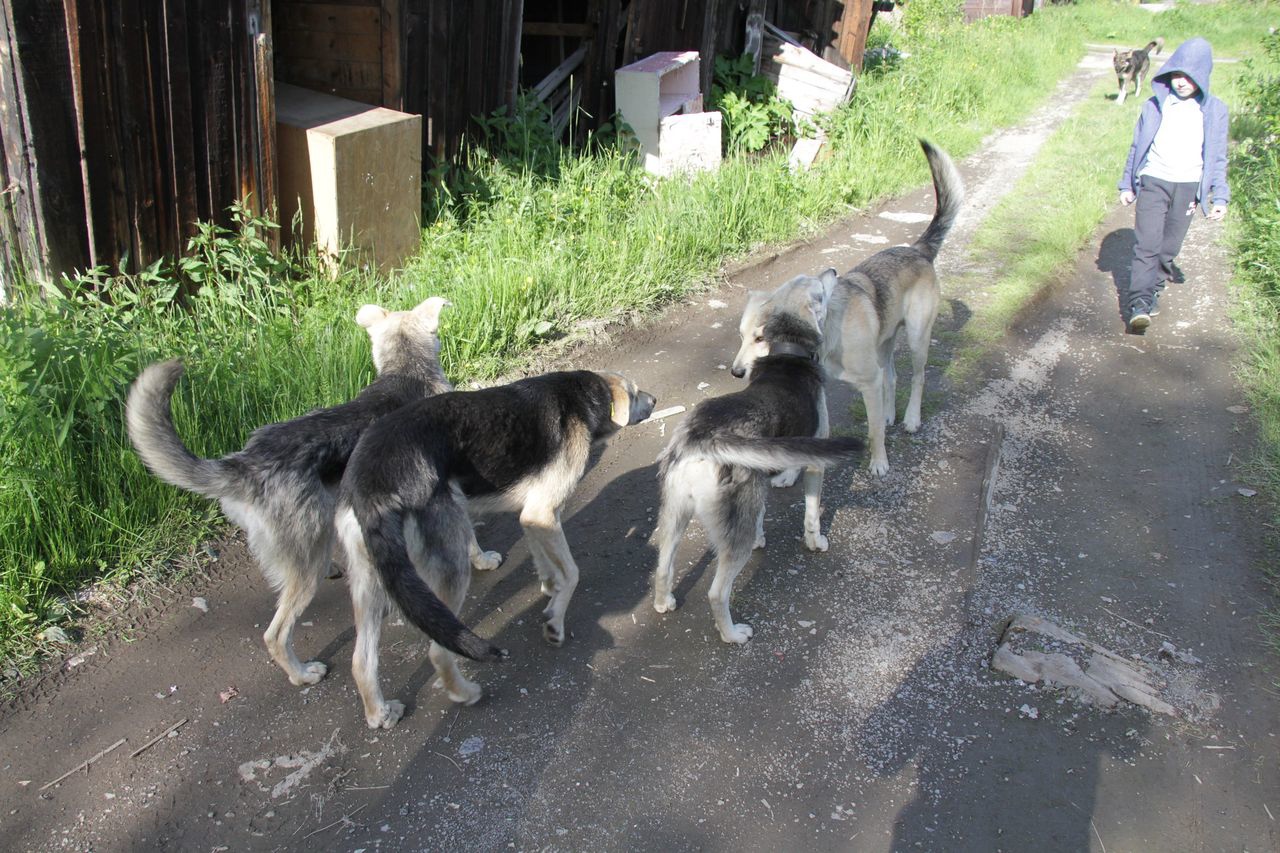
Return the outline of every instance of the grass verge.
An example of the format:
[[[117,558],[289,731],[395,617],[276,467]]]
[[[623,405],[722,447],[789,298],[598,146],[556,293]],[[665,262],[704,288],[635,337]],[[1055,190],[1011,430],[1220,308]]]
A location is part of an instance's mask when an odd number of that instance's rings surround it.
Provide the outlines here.
[[[1269,539],[1271,558],[1263,570],[1272,587],[1280,593],[1280,577],[1274,556],[1280,549],[1280,143],[1280,35],[1270,34],[1263,41],[1263,53],[1247,62],[1239,81],[1240,97],[1233,119],[1233,134],[1238,142],[1231,161],[1229,179],[1233,192],[1229,228],[1236,250],[1235,302],[1234,321],[1245,343],[1239,371],[1242,387],[1247,392],[1259,432],[1258,450],[1251,461],[1250,479],[1261,484],[1269,505]],[[1280,654],[1280,612],[1273,609],[1263,621],[1272,650]]]

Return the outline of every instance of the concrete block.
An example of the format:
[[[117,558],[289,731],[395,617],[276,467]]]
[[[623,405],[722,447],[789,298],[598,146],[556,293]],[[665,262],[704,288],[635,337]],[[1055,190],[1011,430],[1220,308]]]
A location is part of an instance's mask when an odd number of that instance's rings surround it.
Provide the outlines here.
[[[278,165],[282,224],[287,232],[294,216],[300,211],[303,228],[301,238],[335,259],[343,249],[354,250],[358,262],[368,262],[385,271],[401,265],[421,245],[421,117],[276,82]]]
[[[700,90],[700,59],[697,51],[668,51],[657,53],[615,71],[615,97],[618,110],[633,132],[644,167],[653,174],[666,175],[702,168],[718,168],[720,161],[720,113],[702,113],[702,94]],[[709,153],[714,144],[714,156]]]

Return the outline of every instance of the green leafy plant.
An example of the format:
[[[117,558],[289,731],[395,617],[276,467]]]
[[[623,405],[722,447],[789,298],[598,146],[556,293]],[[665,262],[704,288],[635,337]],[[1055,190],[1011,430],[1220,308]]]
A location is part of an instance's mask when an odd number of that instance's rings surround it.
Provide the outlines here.
[[[797,129],[790,104],[776,95],[776,88],[772,81],[762,75],[753,74],[753,60],[748,54],[737,58],[717,57],[715,61],[715,72],[709,106],[722,112],[728,150],[759,151],[776,139],[795,133]]]

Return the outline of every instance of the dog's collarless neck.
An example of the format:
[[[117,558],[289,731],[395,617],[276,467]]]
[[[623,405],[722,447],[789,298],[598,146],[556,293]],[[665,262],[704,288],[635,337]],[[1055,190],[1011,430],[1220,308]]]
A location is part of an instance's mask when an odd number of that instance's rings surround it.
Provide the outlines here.
[[[791,356],[796,356],[813,361],[817,361],[818,357],[817,352],[808,348],[795,343],[785,342],[770,343],[769,356],[778,356],[782,355]]]

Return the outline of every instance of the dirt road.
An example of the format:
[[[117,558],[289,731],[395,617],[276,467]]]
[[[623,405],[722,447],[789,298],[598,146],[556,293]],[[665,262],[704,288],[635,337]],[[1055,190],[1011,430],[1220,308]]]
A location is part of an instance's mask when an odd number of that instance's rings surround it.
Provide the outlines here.
[[[733,612],[756,630],[747,647],[720,644],[707,611],[708,562],[700,533],[680,551],[677,612],[659,616],[650,605],[656,457],[672,421],[624,430],[583,484],[565,526],[584,575],[567,620],[572,639],[559,651],[540,641],[538,584],[513,520],[499,517],[480,528],[481,542],[508,555],[500,570],[478,577],[463,616],[513,651],[510,664],[469,668],[488,693],[477,707],[457,709],[435,688],[422,636],[394,618],[383,635],[383,686],[409,708],[393,731],[367,730],[349,672],[353,633],[344,584],[327,582],[298,632],[299,653],[330,662],[329,678],[306,690],[290,686],[261,648],[271,597],[238,543],[228,543],[211,574],[0,714],[0,831],[6,849],[359,850],[1272,850],[1280,848],[1279,700],[1255,619],[1269,602],[1257,565],[1264,557],[1261,518],[1234,466],[1252,441],[1230,369],[1236,343],[1226,322],[1228,263],[1215,224],[1196,221],[1180,262],[1186,276],[1145,338],[1122,335],[1115,302],[1132,243],[1131,212],[1116,210],[1080,257],[1076,272],[1006,343],[977,389],[962,393],[931,373],[924,429],[915,436],[890,430],[890,475],[878,480],[858,466],[828,476],[824,515],[832,550],[812,555],[800,543],[800,489],[775,491],[766,524],[769,543],[738,580]],[[670,407],[740,387],[727,371],[744,292],[830,265],[844,269],[880,246],[914,239],[933,204],[923,190],[856,219],[577,359],[580,365],[623,369]],[[1158,674],[1177,718],[1123,704],[1109,712],[990,670],[1003,621],[1014,612],[1039,615]],[[1001,153],[961,164],[970,188],[1006,185],[1065,111],[1060,97],[1054,108],[986,146]],[[965,263],[963,246],[982,210],[971,207],[940,262],[944,275]],[[855,430],[847,388],[835,393],[834,424]],[[126,742],[53,787],[43,785],[124,738]],[[954,322],[964,322],[970,296],[947,288]],[[182,719],[173,735],[130,755]],[[933,362],[947,358],[944,333]],[[1093,62],[1080,76],[1106,74]]]

